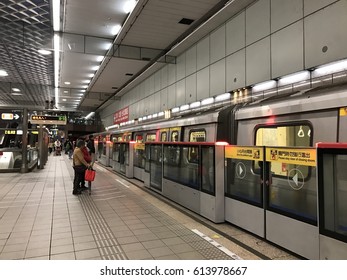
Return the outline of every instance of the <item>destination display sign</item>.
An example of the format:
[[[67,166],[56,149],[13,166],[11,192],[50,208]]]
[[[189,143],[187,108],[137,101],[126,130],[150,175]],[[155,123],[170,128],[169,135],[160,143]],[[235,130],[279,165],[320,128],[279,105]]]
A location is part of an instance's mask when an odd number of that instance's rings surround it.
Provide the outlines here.
[[[65,115],[63,116],[55,116],[37,115],[32,115],[31,118],[30,122],[33,124],[51,124],[62,125],[66,125],[67,119]]]

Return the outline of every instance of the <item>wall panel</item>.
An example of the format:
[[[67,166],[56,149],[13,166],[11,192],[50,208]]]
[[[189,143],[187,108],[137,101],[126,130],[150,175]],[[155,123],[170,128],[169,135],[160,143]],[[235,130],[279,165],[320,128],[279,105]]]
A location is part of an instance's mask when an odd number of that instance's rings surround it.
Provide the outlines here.
[[[226,58],[226,91],[229,91],[245,87],[245,54],[245,49],[243,49],[231,55]]]
[[[246,84],[249,85],[269,80],[271,78],[270,71],[270,38],[268,37],[246,48]]]

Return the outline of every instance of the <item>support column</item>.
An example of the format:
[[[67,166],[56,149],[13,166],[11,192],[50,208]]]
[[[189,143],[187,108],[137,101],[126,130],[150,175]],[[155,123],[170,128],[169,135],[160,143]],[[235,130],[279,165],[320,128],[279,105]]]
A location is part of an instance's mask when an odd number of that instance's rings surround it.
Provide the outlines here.
[[[27,153],[28,135],[28,109],[24,107],[23,112],[22,125],[23,129],[22,140],[22,163],[20,171],[22,173],[27,173],[28,171]]]

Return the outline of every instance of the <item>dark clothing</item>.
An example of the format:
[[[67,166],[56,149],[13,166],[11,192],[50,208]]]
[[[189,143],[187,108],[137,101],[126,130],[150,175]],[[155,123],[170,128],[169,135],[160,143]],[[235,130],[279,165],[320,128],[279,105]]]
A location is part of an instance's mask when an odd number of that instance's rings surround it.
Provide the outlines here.
[[[89,153],[91,154],[94,153],[95,155],[95,150],[94,141],[91,139],[89,139],[87,143],[87,148],[89,149]]]
[[[74,194],[80,192],[83,187],[85,187],[85,175],[86,167],[83,165],[79,165],[81,166],[74,166],[74,177],[73,188],[73,192]]]
[[[74,177],[73,188],[73,194],[79,194],[85,186],[85,181],[84,179],[85,175],[85,171],[89,165],[84,158],[83,151],[84,146],[83,144],[81,148],[76,147],[74,151],[73,158]]]

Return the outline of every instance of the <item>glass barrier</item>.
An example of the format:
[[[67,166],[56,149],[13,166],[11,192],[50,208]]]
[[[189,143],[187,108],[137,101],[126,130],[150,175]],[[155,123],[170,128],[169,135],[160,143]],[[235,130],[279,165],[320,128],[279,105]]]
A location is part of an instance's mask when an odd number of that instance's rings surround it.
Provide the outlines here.
[[[211,145],[191,144],[182,143],[173,145],[163,143],[163,177],[170,180],[178,183],[212,195],[215,195],[215,165],[214,156],[215,158],[214,146]]]
[[[145,149],[145,144],[141,143],[135,143],[134,146],[134,166],[140,168],[144,169],[145,167],[146,158]]]
[[[328,236],[347,242],[347,174],[346,170],[347,162],[347,148],[341,149],[337,148],[330,148],[318,149],[318,179],[320,220],[320,232]]]
[[[156,189],[160,190],[161,192],[162,188],[162,146],[161,144],[155,145],[156,144],[151,144],[149,149],[147,150],[150,150],[150,185]]]
[[[270,173],[272,176],[268,190],[268,209],[297,219],[306,222],[317,225],[317,199],[316,174],[316,150],[308,148],[293,148],[271,147],[266,147],[266,160],[271,166]],[[277,175],[279,165],[281,169],[281,176]]]
[[[232,146],[225,147],[225,157],[227,162],[226,173],[226,185],[225,192],[226,196],[242,201],[258,206],[263,207],[263,201],[262,170],[263,160],[263,147]],[[255,166],[258,170],[258,172],[254,172]]]

